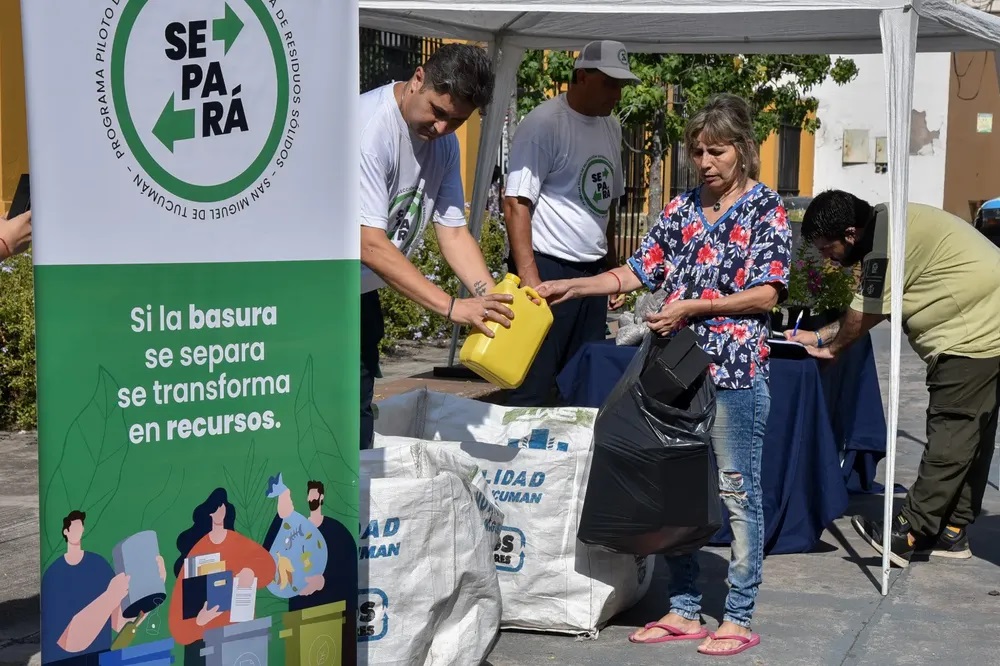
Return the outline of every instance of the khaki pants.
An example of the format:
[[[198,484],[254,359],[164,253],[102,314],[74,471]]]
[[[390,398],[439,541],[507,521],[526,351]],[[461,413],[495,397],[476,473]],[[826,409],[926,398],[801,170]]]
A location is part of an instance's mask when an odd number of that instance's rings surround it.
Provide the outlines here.
[[[1000,357],[981,359],[942,355],[928,366],[927,383],[929,394],[926,431],[927,445],[920,463],[917,479],[909,491],[901,514],[910,522],[913,533],[935,538],[946,525],[961,527],[972,523],[980,513],[995,445],[1000,397]]]

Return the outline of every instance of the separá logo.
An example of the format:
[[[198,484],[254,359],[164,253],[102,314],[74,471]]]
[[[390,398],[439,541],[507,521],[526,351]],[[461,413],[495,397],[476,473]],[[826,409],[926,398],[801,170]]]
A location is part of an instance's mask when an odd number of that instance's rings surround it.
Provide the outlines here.
[[[579,195],[583,204],[594,214],[603,216],[608,213],[611,205],[611,189],[613,181],[613,166],[607,158],[598,155],[592,157],[586,164],[580,174]]]
[[[500,539],[494,550],[494,557],[495,567],[498,572],[517,573],[523,568],[525,556],[526,539],[523,531],[515,527],[505,525],[501,527]]]
[[[389,626],[389,618],[387,610],[389,606],[389,601],[385,592],[377,588],[359,589],[357,630],[358,636],[358,642],[370,642],[382,639],[388,634]]]
[[[97,93],[100,117],[112,151],[124,165],[139,193],[165,210],[190,219],[219,219],[240,213],[262,197],[292,153],[300,122],[301,82],[300,64],[288,12],[263,0],[108,0],[97,36]]]

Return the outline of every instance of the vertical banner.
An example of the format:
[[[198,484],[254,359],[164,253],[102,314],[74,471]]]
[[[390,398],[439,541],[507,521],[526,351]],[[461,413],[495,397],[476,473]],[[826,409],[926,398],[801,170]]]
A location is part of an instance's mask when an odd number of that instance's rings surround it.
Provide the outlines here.
[[[358,16],[354,0],[24,0],[22,4],[27,84],[36,286],[40,469],[42,661],[97,664],[353,664],[357,597],[359,264],[357,185]]]

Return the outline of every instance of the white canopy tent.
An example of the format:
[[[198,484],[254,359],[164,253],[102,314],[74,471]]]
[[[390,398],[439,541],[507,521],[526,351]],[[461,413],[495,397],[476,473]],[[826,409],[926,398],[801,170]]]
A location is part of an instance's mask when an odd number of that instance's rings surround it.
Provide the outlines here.
[[[823,53],[844,54],[883,53],[886,78],[890,186],[891,256],[905,257],[905,219],[908,195],[908,163],[915,53],[1000,50],[1000,18],[948,0],[644,0],[523,0],[486,3],[454,0],[359,0],[361,26],[409,34],[487,42],[494,61],[497,75],[494,103],[488,110],[482,128],[470,214],[472,230],[478,238],[494,164],[488,157],[497,154],[507,107],[505,103],[514,90],[517,70],[525,49],[578,49],[591,40],[608,38],[623,41],[630,52],[695,53]],[[891,262],[891,358],[887,448],[884,549],[888,551],[898,416],[903,262]],[[883,554],[882,594],[888,594],[889,558]]]

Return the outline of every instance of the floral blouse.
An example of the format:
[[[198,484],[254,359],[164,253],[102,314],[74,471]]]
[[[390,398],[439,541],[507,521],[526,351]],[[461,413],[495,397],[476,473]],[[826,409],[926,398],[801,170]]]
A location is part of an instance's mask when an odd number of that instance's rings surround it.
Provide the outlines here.
[[[761,183],[745,194],[712,226],[706,221],[700,200],[700,187],[674,198],[661,214],[659,222],[649,231],[636,252],[628,261],[630,267],[651,292],[661,288],[669,291],[665,303],[686,299],[715,299],[765,284],[775,284],[787,288],[790,267],[791,233],[785,208],[779,195]],[[714,360],[710,369],[716,385],[721,388],[750,388],[755,375],[768,376],[770,317],[765,314],[734,317],[698,318],[687,322],[699,339],[699,344]]]

